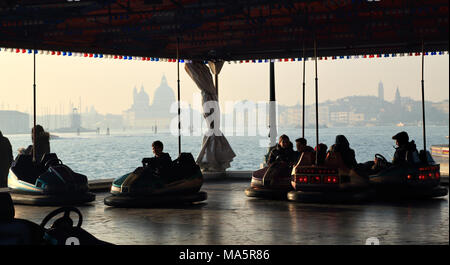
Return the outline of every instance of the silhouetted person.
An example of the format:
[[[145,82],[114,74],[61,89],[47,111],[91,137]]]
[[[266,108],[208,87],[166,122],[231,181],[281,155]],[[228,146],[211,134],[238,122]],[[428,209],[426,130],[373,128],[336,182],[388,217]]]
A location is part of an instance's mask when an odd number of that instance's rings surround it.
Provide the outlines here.
[[[286,162],[290,164],[295,162],[296,155],[294,151],[293,150],[293,145],[288,136],[283,134],[279,137],[279,141],[276,147],[271,150],[267,163],[269,166],[278,161],[282,161]]]
[[[33,143],[34,143],[36,155],[36,162],[40,162],[45,153],[50,153],[50,145],[49,141],[50,139],[50,135],[49,133],[44,131],[43,127],[40,125],[36,125],[36,140],[34,140],[35,135],[34,132],[34,128],[32,128],[31,134]],[[26,149],[25,153],[28,154],[33,155],[33,145],[31,145]]]
[[[269,167],[264,175],[262,180],[264,186],[268,186],[272,185],[275,177],[277,177],[281,169],[291,166],[296,162],[296,155],[293,149],[293,145],[288,136],[283,134],[279,137],[279,141],[276,147],[271,150],[267,163]]]
[[[335,144],[331,146],[330,151],[340,153],[345,164],[349,169],[354,168],[357,164],[357,162],[355,158],[355,154],[354,150],[350,148],[350,145],[348,141],[344,135],[337,135],[335,140]]]
[[[326,144],[322,143],[319,144],[319,145],[315,147],[314,151],[318,153],[317,155],[318,159],[318,165],[319,165],[323,164],[326,158],[327,152],[327,148],[328,148]]]
[[[167,153],[163,152],[163,144],[161,141],[157,140],[152,143],[152,151],[154,155],[154,157],[149,159],[144,158],[142,162],[145,164],[150,163],[153,167],[161,169],[162,168],[169,168],[171,165],[172,161],[170,155]]]
[[[418,156],[418,152],[414,141],[409,142],[409,137],[407,133],[403,131],[391,137],[394,140],[396,140],[396,145],[397,145],[392,162],[394,165],[403,163],[407,161],[411,161],[411,163],[414,159],[413,156],[416,155]]]
[[[4,137],[1,131],[0,132],[0,188],[7,187],[7,182],[9,171],[9,169],[13,160],[12,147],[8,138]]]
[[[310,146],[307,145],[307,140],[304,138],[299,138],[295,140],[296,144],[296,147],[297,151],[295,151],[296,160],[298,161],[303,153],[306,152],[314,152],[314,149]]]

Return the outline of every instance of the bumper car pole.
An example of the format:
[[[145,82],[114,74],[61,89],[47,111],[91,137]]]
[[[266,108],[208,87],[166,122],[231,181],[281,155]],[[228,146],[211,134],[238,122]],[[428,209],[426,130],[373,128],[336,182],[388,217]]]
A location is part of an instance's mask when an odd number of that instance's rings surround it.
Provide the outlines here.
[[[305,60],[305,45],[303,43],[303,74],[302,91],[302,128],[302,138],[306,137],[305,136],[304,132],[305,130],[305,65],[306,67]]]
[[[272,59],[269,64],[270,64],[269,72],[270,78],[269,83],[270,85],[269,90],[270,88],[269,97],[269,127],[270,129],[269,133],[270,141],[270,147],[272,147],[276,145],[277,130],[276,121],[276,107],[275,86],[275,77],[274,62]]]
[[[37,134],[36,129],[36,53],[34,49],[33,51],[33,143],[32,141],[33,147],[32,151],[33,157],[33,162],[36,162],[36,147],[35,143]]]
[[[425,116],[425,105],[424,86],[424,42],[422,39],[422,77],[421,81],[422,99],[422,107],[423,125],[423,141],[424,149],[422,150],[426,151],[426,135]]]
[[[317,67],[317,47],[316,40],[314,40],[314,48],[315,68],[315,101],[316,121],[316,145],[316,149],[317,147],[316,154],[315,165],[318,166],[319,140],[318,118],[318,86]]]
[[[176,50],[177,64],[177,84],[178,102],[178,143],[178,147],[179,157],[181,154],[181,131],[180,110],[180,79],[179,56],[179,38],[177,38],[177,46]]]

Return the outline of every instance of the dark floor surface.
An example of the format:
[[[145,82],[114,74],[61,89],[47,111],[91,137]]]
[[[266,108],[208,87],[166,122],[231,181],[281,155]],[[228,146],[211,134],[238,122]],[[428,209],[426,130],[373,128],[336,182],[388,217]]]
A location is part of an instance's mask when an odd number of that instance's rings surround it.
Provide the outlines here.
[[[79,207],[84,217],[83,228],[102,240],[117,244],[213,244],[217,245],[244,244],[299,244],[303,245],[344,244],[365,244],[368,237],[377,237],[381,244],[449,244],[449,206],[448,197],[424,201],[370,203],[351,205],[307,204],[293,202],[264,200],[246,197],[244,191],[249,185],[248,181],[217,181],[206,182],[201,190],[208,192],[208,200],[191,206],[175,208],[135,209],[112,208],[104,205],[103,200],[109,193],[97,193],[97,200],[90,205]],[[16,205],[16,218],[23,218],[39,223],[54,207],[36,207]]]

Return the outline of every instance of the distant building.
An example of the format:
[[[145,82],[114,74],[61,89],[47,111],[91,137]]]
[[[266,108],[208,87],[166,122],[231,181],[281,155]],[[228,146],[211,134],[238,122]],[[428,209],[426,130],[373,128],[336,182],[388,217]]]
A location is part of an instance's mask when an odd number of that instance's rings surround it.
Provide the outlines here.
[[[133,103],[129,110],[124,111],[122,116],[123,118],[124,126],[132,128],[149,128],[156,126],[159,128],[168,128],[172,119],[176,117],[176,113],[171,113],[170,110],[172,104],[176,102],[175,95],[172,88],[168,86],[166,77],[163,75],[160,86],[155,91],[151,105],[149,105],[150,97],[145,91],[143,85],[138,93],[135,86],[133,94]]]
[[[302,124],[302,109],[297,105],[294,107],[288,108],[285,112],[279,115],[279,122],[280,126],[285,126],[292,127],[301,126]]]
[[[73,108],[73,112],[71,118],[71,128],[77,129],[81,128],[81,116],[79,112],[78,114],[78,110],[77,108]]]
[[[363,122],[364,120],[364,115],[363,113],[345,112],[330,112],[330,122],[333,123],[356,124],[354,123]]]
[[[395,93],[395,97],[394,104],[398,106],[401,106],[401,98],[398,86]]]
[[[29,121],[29,115],[26,113],[21,112],[17,111],[4,110],[0,110],[0,130],[1,130],[3,134],[29,133],[30,132]]]
[[[319,125],[328,125],[330,121],[329,118],[329,107],[327,106],[319,106],[318,109],[318,115]],[[315,125],[316,123],[316,117],[315,106],[307,106],[305,109],[305,125]]]
[[[447,114],[448,116],[449,112],[449,100],[444,100],[444,101],[437,103],[432,103],[431,105],[443,113]]]
[[[379,102],[384,102],[384,87],[382,82],[380,81],[378,85],[378,99],[381,101]]]

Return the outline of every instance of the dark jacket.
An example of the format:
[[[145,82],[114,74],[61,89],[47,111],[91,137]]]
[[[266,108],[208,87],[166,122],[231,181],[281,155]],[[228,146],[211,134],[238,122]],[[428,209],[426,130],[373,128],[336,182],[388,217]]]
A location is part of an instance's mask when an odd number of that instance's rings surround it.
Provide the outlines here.
[[[338,135],[336,138],[335,143],[330,149],[330,151],[337,152],[339,152],[341,155],[345,164],[348,168],[354,168],[357,164],[357,162],[355,158],[355,154],[354,150],[350,148],[348,140],[342,135]]]
[[[145,158],[141,161],[144,165],[145,166],[150,166],[150,167],[159,169],[164,168],[168,168],[171,166],[172,162],[171,158],[169,154],[164,152],[159,156],[157,157],[155,156],[151,158]]]
[[[12,147],[8,138],[4,137],[3,136],[1,132],[0,133],[0,188],[2,187],[6,187],[7,185],[7,181],[9,170],[10,167],[13,160]]]
[[[36,157],[36,161],[39,162],[41,161],[44,154],[49,153],[50,153],[50,141],[49,143],[50,138],[49,133],[45,132],[44,132],[39,135],[38,135],[36,140],[35,143]]]
[[[396,148],[393,159],[392,163],[395,164],[399,164],[407,161],[411,161],[412,163],[413,159],[412,156],[414,152],[418,152],[417,151],[416,145],[414,141],[412,141],[405,144],[403,144]]]
[[[324,162],[326,158],[327,154],[327,148],[328,148],[326,144],[320,143],[319,145],[315,147],[314,151],[315,155],[316,158],[317,156],[318,164],[321,165],[324,163]]]
[[[306,146],[303,151],[295,151],[295,160],[298,161],[303,153],[306,152],[315,152],[313,148],[310,146]]]
[[[172,162],[172,160],[169,154],[164,152],[158,157],[156,157],[159,161],[161,167],[167,168],[171,166]]]
[[[295,152],[293,150],[292,144],[286,148],[282,148],[278,143],[276,147],[277,148],[272,149],[268,159],[268,165],[270,165],[277,161],[283,161],[288,163],[295,162],[296,156]]]
[[[8,138],[4,137],[0,132],[0,164],[1,166],[6,165],[11,165],[13,158],[12,147],[10,142]]]

